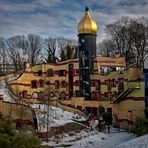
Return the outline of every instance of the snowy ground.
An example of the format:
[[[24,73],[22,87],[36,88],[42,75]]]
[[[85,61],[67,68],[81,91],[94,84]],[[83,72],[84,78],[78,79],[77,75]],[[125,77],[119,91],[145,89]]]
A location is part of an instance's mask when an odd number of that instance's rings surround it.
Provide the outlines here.
[[[101,133],[95,130],[92,131],[88,130],[84,130],[79,133],[73,133],[72,137],[70,132],[70,134],[64,134],[59,136],[58,139],[52,138],[50,138],[49,142],[44,142],[41,144],[45,145],[49,145],[55,147],[62,147],[79,148],[117,148],[115,147],[120,148],[119,145],[120,144],[124,142],[128,141],[136,137],[132,136],[134,135],[129,134],[126,132],[118,132],[117,129],[112,128],[111,133],[109,134]]]
[[[61,147],[82,148],[148,148],[148,135],[145,135],[137,138],[130,134],[124,131],[118,132],[118,129],[116,129],[112,128],[110,134],[105,133],[101,133],[96,130],[90,131],[90,129],[85,129],[77,133],[72,132],[68,133],[64,133],[56,137],[51,137],[49,140],[48,144],[45,142],[41,143],[44,145],[49,145],[55,147]],[[60,126],[70,122],[73,122],[73,119],[84,120],[86,120],[84,118],[79,116],[79,115],[68,112],[63,110],[59,108],[49,106],[49,127],[56,126]],[[30,106],[36,110],[38,122],[38,127],[40,132],[48,131],[47,130],[47,114],[48,108],[47,110],[47,105],[36,104],[32,105],[30,103]],[[7,85],[6,87],[5,81],[0,81],[0,95],[3,95],[4,101],[13,102],[14,102],[13,98],[9,95]],[[11,80],[16,79],[16,77],[12,77],[14,78],[8,79]]]
[[[9,96],[9,91],[7,86],[6,85],[5,81],[3,80],[4,81],[0,81],[0,95],[3,95],[3,100],[9,102],[15,102],[13,98],[11,98],[10,94]]]
[[[136,138],[126,142],[118,145],[116,148],[148,148],[148,134],[140,137],[138,137]]]
[[[53,127],[53,126],[55,127],[66,124],[66,123],[73,122],[72,119],[79,119],[79,121],[81,120],[85,120],[85,118],[81,117],[77,114],[74,114],[70,112],[64,111],[61,109],[56,107],[50,106],[49,107],[49,125],[48,127]],[[38,123],[38,128],[39,132],[45,132],[47,131],[47,118],[48,108],[47,110],[48,106],[47,105],[39,104],[30,104],[31,107],[38,110],[36,112]]]
[[[9,102],[13,102],[14,103],[15,102],[13,98],[9,95],[9,91],[7,86],[5,82],[5,80],[1,80],[3,81],[0,81],[0,95],[3,95],[3,100]],[[20,75],[16,75],[16,76],[8,79],[8,81],[14,80],[18,78],[19,76]]]

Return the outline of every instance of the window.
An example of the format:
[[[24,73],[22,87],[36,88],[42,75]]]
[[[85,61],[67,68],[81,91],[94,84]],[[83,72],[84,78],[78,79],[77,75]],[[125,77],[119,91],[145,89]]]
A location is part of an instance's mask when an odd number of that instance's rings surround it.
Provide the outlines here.
[[[96,80],[95,86],[96,90],[100,90],[100,80]]]
[[[93,86],[94,88],[95,84],[95,80],[91,80],[91,86]]]
[[[96,100],[96,93],[94,92],[91,93],[91,98],[92,100]]]
[[[66,87],[66,81],[61,81],[61,87]]]
[[[50,85],[50,81],[47,81],[46,84],[48,87]]]
[[[44,87],[44,80],[39,80],[39,87],[42,88]]]
[[[59,89],[59,81],[57,79],[55,82],[55,89]]]
[[[44,100],[44,92],[39,92],[39,97],[38,95],[39,99],[40,100]]]
[[[38,72],[38,76],[42,76],[42,70],[39,70]]]
[[[59,70],[59,76],[66,76],[66,70]]]
[[[76,97],[79,97],[79,90],[77,90],[75,91]]]
[[[78,76],[79,74],[79,70],[77,68],[75,71],[75,75]]]
[[[37,81],[33,80],[35,81],[31,81],[31,87],[33,88],[37,88]]]
[[[33,99],[37,99],[38,97],[38,93],[36,92],[35,91],[32,95]]]
[[[124,80],[123,79],[119,79],[118,82],[118,90],[119,92],[124,90]]]
[[[116,87],[116,80],[114,79],[112,79],[112,87]]]
[[[76,86],[79,86],[79,80],[76,80],[75,83]]]
[[[66,99],[66,94],[63,90],[60,94],[60,98],[62,99]]]
[[[25,91],[22,91],[22,97],[25,98],[27,97],[27,90],[23,90]]]
[[[107,88],[109,92],[111,89],[111,80],[108,80],[107,83]]]
[[[50,92],[48,95],[48,99],[53,98],[55,96],[54,93],[55,92]]]
[[[49,77],[53,77],[54,76],[54,72],[53,69],[48,69],[47,72],[47,76]]]

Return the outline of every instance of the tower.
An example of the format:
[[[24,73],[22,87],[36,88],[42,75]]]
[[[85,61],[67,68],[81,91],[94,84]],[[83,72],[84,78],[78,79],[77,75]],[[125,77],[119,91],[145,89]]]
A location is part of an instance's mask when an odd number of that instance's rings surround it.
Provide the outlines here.
[[[78,24],[78,33],[79,51],[79,83],[80,95],[84,97],[85,97],[86,100],[89,100],[91,91],[91,86],[90,84],[91,80],[90,78],[93,72],[93,58],[97,57],[96,56],[96,41],[97,25],[95,21],[91,17],[89,9],[86,6],[85,10],[85,14],[83,18],[82,18]]]

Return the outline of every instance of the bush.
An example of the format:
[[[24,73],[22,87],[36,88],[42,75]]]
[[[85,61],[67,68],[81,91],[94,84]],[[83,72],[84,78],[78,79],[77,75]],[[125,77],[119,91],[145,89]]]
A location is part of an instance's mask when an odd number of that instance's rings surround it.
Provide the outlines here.
[[[147,107],[144,111],[145,114],[145,118],[148,119],[148,109]]]
[[[148,133],[148,119],[142,118],[136,119],[136,122],[134,124],[134,126],[131,130],[131,132],[137,135],[138,136],[140,136]]]
[[[31,130],[19,130],[17,134],[16,131],[12,126],[10,118],[6,119],[8,120],[3,120],[3,117],[0,113],[0,148],[39,148],[41,147],[40,143],[40,139],[35,135],[35,132],[27,132]]]
[[[112,114],[109,112],[104,112],[102,117],[103,117],[104,122],[105,120],[106,125],[111,125],[112,123]]]

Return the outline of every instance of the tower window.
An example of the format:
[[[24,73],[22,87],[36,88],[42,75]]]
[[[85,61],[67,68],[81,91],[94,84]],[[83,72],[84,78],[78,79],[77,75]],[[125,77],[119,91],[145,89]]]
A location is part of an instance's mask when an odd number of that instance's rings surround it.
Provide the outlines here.
[[[92,80],[91,82],[91,86],[95,86],[95,80]]]
[[[96,90],[100,90],[100,80],[96,80],[95,86]]]
[[[79,86],[79,80],[76,80],[75,82],[76,86]]]

